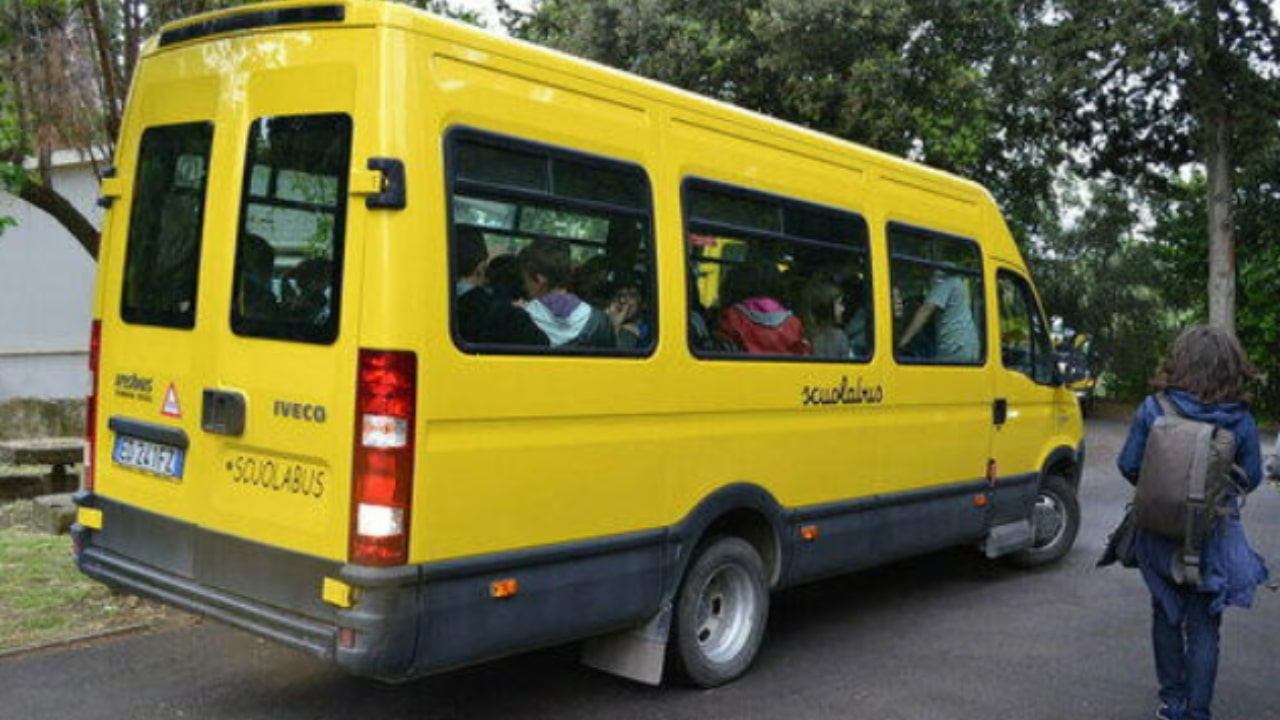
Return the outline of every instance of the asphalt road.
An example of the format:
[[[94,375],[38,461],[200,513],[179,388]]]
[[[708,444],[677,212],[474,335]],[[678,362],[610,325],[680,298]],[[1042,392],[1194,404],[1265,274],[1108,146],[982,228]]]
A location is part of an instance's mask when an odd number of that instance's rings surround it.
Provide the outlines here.
[[[174,718],[375,718],[382,720],[441,718],[734,718],[863,718],[879,720],[1042,720],[1151,718],[1155,699],[1149,644],[1149,599],[1136,571],[1093,568],[1107,531],[1117,522],[1128,489],[1113,468],[1125,428],[1120,422],[1090,423],[1088,466],[1081,497],[1085,518],[1076,548],[1063,562],[1036,572],[1015,571],[961,549],[797,589],[775,596],[766,644],[751,673],[733,685],[710,691],[639,686],[579,666],[574,647],[556,648],[398,686],[351,678],[312,659],[212,623],[0,660],[0,719]],[[1218,719],[1280,720],[1280,594],[1263,591],[1252,611],[1231,610],[1225,622],[1216,709]],[[1280,577],[1280,495],[1266,485],[1252,496],[1245,513],[1250,536]]]

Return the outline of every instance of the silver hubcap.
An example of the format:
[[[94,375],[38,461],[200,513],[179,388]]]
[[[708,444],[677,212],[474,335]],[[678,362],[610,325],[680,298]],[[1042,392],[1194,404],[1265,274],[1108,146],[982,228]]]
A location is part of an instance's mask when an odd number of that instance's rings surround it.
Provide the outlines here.
[[[1038,497],[1034,511],[1035,547],[1044,547],[1054,544],[1066,530],[1066,518],[1065,509],[1062,504],[1055,496],[1042,493]]]
[[[713,663],[724,663],[733,660],[745,647],[751,634],[758,601],[753,590],[750,578],[743,568],[728,564],[716,570],[707,580],[700,591],[695,627],[698,644],[704,656]]]

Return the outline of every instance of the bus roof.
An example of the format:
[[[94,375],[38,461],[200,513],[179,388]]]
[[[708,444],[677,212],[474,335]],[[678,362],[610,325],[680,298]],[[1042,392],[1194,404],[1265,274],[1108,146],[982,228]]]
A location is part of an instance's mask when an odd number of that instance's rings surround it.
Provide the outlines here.
[[[923,164],[740,107],[543,46],[503,36],[400,3],[374,0],[280,0],[202,14],[164,25],[158,35],[148,40],[143,55],[147,55],[192,42],[282,28],[315,29],[338,25],[345,27],[394,27],[467,46],[476,51],[536,65],[631,94],[691,115],[716,118],[747,130],[769,134],[772,142],[794,142],[816,152],[835,153],[841,157],[821,156],[825,161],[848,165],[851,160],[874,166],[883,172],[908,171],[913,183],[929,182],[931,191],[951,195],[968,202],[984,201],[994,205],[994,198],[986,188],[971,180]]]

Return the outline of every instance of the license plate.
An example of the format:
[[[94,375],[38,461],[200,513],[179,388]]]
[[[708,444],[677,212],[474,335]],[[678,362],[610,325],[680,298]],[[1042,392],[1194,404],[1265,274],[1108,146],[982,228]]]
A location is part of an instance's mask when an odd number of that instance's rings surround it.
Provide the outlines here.
[[[180,479],[183,473],[185,456],[183,449],[149,441],[126,435],[117,435],[115,442],[112,457],[115,464],[164,477]]]

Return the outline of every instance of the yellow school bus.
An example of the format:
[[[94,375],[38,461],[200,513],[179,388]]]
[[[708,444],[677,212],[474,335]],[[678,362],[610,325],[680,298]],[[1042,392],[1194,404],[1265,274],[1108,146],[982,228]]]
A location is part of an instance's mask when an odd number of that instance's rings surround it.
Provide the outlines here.
[[[172,23],[146,43],[130,93],[113,174],[103,181],[104,226],[93,328],[88,466],[74,530],[79,569],[105,583],[229,623],[368,676],[398,680],[580,638],[588,664],[654,684],[671,668],[703,687],[742,676],[759,649],[772,591],[958,544],[1029,567],[1062,558],[1075,541],[1083,450],[1080,411],[1056,374],[1047,326],[1025,264],[988,192],[964,179],[562,54],[492,35],[396,4],[341,0],[257,4]]]

